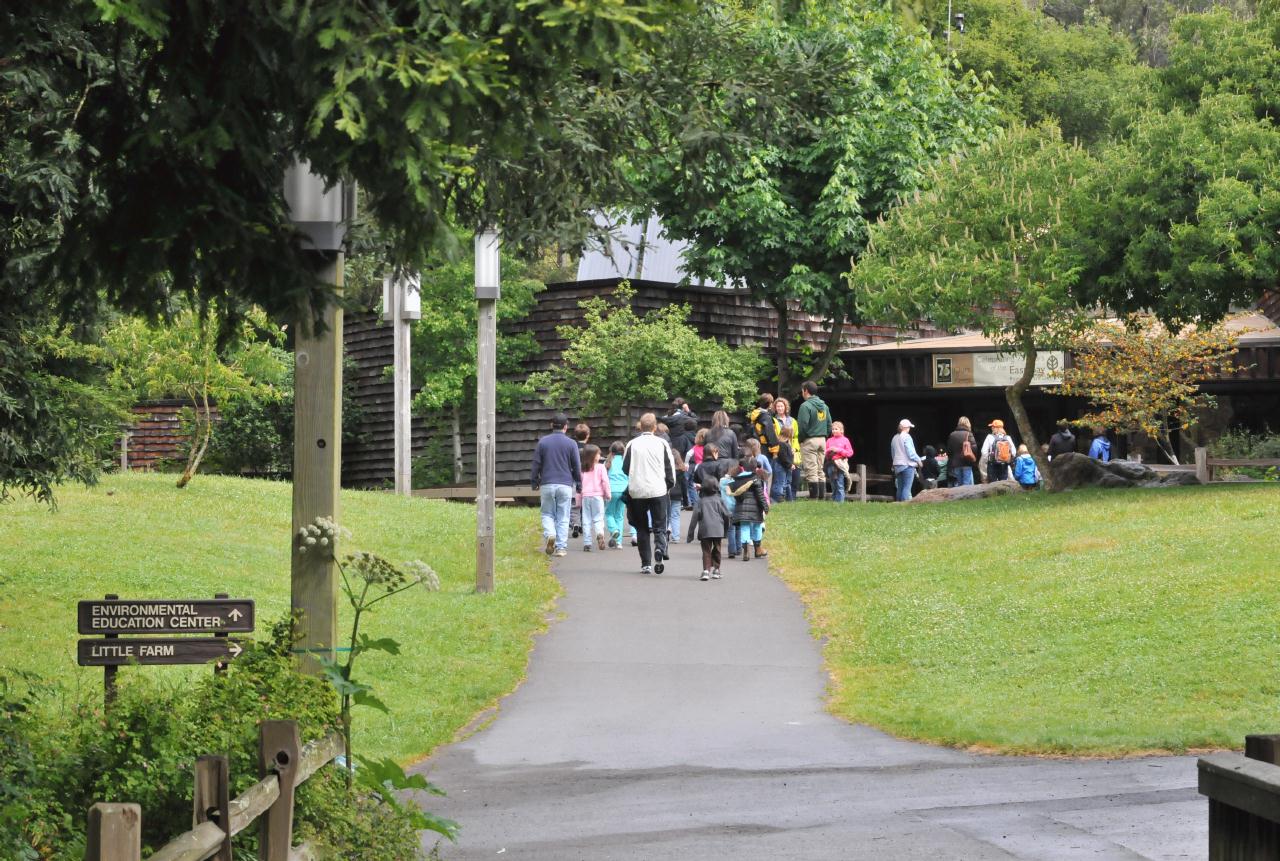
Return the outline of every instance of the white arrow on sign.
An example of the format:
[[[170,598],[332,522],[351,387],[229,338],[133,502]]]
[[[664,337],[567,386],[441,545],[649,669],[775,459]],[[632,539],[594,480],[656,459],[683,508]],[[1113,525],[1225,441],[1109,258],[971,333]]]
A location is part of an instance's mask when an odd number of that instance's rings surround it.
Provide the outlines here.
[[[239,643],[232,642],[229,647],[230,655],[234,658],[241,654],[243,650],[238,644]]]
[[[241,618],[243,614],[238,609],[233,607],[229,612],[228,615],[231,619],[237,621]]]

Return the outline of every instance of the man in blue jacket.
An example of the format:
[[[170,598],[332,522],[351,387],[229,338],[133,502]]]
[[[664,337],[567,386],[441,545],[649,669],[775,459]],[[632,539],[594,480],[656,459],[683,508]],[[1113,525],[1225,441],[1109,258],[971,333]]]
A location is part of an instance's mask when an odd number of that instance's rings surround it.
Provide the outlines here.
[[[539,440],[532,462],[531,489],[541,490],[541,520],[546,553],[561,557],[567,555],[570,513],[574,494],[581,490],[581,462],[577,443],[567,435],[569,420],[565,414],[557,412],[550,422],[551,431]]]

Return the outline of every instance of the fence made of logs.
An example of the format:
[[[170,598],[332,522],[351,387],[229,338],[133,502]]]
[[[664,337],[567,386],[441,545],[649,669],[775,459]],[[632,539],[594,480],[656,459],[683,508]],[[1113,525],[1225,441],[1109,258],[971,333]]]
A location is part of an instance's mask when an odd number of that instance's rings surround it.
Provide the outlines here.
[[[1280,858],[1280,735],[1251,735],[1246,737],[1245,754],[1223,752],[1202,756],[1198,762],[1198,790],[1209,799],[1209,861],[1257,861]]]
[[[224,756],[201,756],[194,768],[193,829],[175,837],[150,856],[150,861],[232,861],[233,838],[259,821],[259,861],[304,861],[314,856],[309,845],[293,846],[294,789],[343,752],[342,736],[336,732],[301,747],[297,722],[290,720],[271,720],[262,722],[259,735],[259,781],[233,800],[229,795],[230,780],[228,759]],[[142,812],[136,803],[97,803],[89,810],[86,861],[141,861]]]
[[[1243,467],[1262,468],[1280,468],[1280,459],[1247,459],[1211,457],[1206,447],[1196,447],[1195,452],[1195,470],[1197,479],[1203,483],[1210,483],[1214,478],[1215,470],[1222,468],[1239,468]]]

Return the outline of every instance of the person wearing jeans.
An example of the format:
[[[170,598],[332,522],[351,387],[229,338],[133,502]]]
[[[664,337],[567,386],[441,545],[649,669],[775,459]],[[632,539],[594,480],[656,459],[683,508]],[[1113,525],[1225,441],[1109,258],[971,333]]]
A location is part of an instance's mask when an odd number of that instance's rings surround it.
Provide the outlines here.
[[[895,435],[891,443],[891,451],[896,490],[895,501],[907,501],[911,499],[916,470],[923,463],[916,450],[909,430],[915,426],[905,418],[899,422],[899,433]]]
[[[575,492],[581,492],[581,459],[576,442],[567,435],[569,420],[565,414],[557,413],[551,419],[550,432],[539,440],[532,462],[531,487],[541,492],[541,518],[545,552],[549,555],[566,556],[570,513]]]
[[[970,418],[962,416],[958,421],[956,429],[949,435],[946,445],[946,452],[948,457],[947,470],[950,486],[954,487],[974,484],[974,466],[977,460],[979,448],[971,429]],[[966,447],[968,454],[966,458]]]

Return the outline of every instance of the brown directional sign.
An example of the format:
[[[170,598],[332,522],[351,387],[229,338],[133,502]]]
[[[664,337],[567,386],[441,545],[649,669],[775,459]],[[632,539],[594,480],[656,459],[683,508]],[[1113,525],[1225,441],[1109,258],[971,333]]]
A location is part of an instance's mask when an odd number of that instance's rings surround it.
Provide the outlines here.
[[[244,650],[235,640],[219,637],[212,638],[85,639],[78,641],[77,658],[79,666],[97,666],[110,667],[130,664],[154,665],[202,664],[214,661],[225,661],[236,657]]]
[[[241,599],[176,599],[172,600],[80,600],[78,607],[78,632],[83,634],[110,635],[169,634],[248,633],[254,630],[254,601]]]

